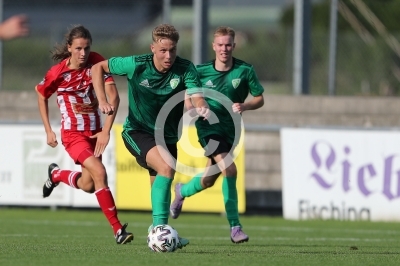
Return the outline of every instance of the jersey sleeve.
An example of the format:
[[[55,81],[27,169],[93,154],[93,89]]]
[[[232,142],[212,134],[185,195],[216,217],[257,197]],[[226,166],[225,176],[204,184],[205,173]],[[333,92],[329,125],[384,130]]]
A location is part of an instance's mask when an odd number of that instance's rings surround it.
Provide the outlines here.
[[[56,78],[57,77],[55,73],[53,68],[48,71],[43,79],[36,87],[37,91],[46,99],[50,98],[52,94],[56,92],[57,91]]]
[[[90,56],[91,56],[90,60],[93,65],[100,62],[105,60],[105,58],[99,54],[95,52],[91,52]],[[107,83],[113,83],[115,82],[111,74],[107,73],[105,74],[104,75],[104,82]]]
[[[123,76],[127,76],[132,79],[135,68],[135,63],[134,56],[130,56],[128,57],[113,57],[108,60],[108,66],[111,74],[113,74]]]
[[[252,96],[258,96],[262,94],[263,94],[264,90],[263,86],[260,83],[255,71],[253,67],[251,67],[249,71],[248,77],[249,91]]]
[[[194,63],[190,63],[185,73],[184,77],[184,81],[186,88],[187,94],[189,95],[197,93],[202,93],[203,91],[201,84],[200,78],[196,69],[193,64]]]

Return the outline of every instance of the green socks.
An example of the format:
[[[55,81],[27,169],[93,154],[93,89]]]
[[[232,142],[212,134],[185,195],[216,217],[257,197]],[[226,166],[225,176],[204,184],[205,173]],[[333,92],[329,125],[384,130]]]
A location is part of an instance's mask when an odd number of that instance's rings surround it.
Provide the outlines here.
[[[237,226],[241,226],[240,221],[239,223],[238,204],[238,200],[236,184],[237,177],[225,177],[223,178],[222,189],[223,195],[226,213],[228,221],[231,227]]]
[[[172,179],[160,175],[156,175],[156,177],[151,189],[151,200],[152,206],[153,222],[153,226],[164,224],[168,224],[169,210],[171,199],[171,189]]]
[[[201,184],[201,180],[202,174],[199,174],[195,176],[187,183],[185,184],[181,187],[181,196],[184,197],[189,197],[203,190],[203,188]]]
[[[236,184],[237,177],[224,177],[222,184],[222,189],[225,207],[227,218],[231,227],[237,226],[241,226],[239,221],[238,206],[238,200]],[[191,179],[188,183],[184,184],[181,188],[181,197],[189,197],[205,189],[201,186],[201,180],[202,174],[198,174]],[[153,208],[153,214],[154,212],[154,206]],[[154,188],[155,181],[153,185]]]

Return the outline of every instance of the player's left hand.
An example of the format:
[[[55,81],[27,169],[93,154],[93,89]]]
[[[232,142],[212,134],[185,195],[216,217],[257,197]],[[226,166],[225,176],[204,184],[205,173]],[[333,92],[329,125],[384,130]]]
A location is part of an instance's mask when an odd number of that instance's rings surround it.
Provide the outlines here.
[[[232,105],[232,109],[234,113],[236,113],[240,114],[244,111],[243,104],[239,103],[235,103]]]
[[[210,111],[208,107],[203,107],[205,106],[196,108],[196,111],[199,116],[204,118],[204,120],[207,120],[210,116]]]
[[[110,138],[110,134],[108,132],[102,131],[94,135],[89,138],[97,138],[96,144],[94,152],[95,157],[100,157],[103,153],[105,149],[108,144]]]
[[[112,115],[115,109],[116,108],[112,105],[106,102],[105,102],[100,103],[99,101],[99,105],[98,107],[103,114],[105,114]]]

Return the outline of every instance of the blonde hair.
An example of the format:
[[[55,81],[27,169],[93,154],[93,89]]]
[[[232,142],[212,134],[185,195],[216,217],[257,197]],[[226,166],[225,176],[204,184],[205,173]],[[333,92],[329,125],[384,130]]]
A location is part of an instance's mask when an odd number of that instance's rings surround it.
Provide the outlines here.
[[[175,27],[169,24],[162,24],[158,26],[154,28],[154,29],[152,32],[152,38],[153,42],[157,42],[161,40],[162,39],[169,39],[177,43],[179,40],[179,34]]]
[[[217,28],[214,33],[214,37],[222,36],[226,36],[227,35],[231,36],[234,41],[235,36],[235,32],[232,28],[225,26],[221,26]]]

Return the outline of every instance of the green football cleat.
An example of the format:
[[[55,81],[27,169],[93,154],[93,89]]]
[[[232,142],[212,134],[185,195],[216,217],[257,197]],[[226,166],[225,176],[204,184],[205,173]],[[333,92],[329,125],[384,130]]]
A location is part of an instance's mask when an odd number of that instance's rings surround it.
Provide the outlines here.
[[[185,238],[179,237],[177,238],[179,238],[179,242],[177,246],[180,250],[181,249],[189,244],[189,240]]]

